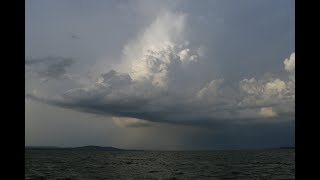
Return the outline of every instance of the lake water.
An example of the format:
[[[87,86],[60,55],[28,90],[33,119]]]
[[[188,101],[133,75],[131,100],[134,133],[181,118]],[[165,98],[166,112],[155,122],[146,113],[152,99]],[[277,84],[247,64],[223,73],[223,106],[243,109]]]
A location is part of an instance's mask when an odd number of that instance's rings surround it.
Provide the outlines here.
[[[263,150],[241,151],[115,151],[111,152],[103,151],[56,150],[25,150],[25,179],[81,179],[85,180],[96,179],[295,179],[295,150],[291,149],[281,149],[277,150]]]

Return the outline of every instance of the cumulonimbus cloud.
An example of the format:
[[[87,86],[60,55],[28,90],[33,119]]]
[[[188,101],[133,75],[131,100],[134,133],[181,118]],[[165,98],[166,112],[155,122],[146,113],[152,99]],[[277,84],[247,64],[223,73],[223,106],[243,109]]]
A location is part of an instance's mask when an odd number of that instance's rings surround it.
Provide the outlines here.
[[[201,53],[198,53],[197,49],[193,49],[184,33],[185,29],[186,14],[164,12],[140,35],[125,46],[124,51],[123,62],[127,67],[126,72],[118,72],[114,70],[101,74],[100,78],[90,86],[81,88],[70,89],[58,98],[39,97],[33,94],[28,94],[29,98],[49,104],[80,111],[117,117],[127,118],[125,124],[139,123],[145,127],[145,121],[185,124],[218,124],[260,122],[267,122],[270,118],[280,121],[294,119],[295,83],[295,56],[293,52],[289,58],[284,60],[285,69],[289,77],[287,81],[279,78],[262,79],[256,78],[244,79],[239,82],[230,83],[222,79],[214,79],[202,85],[199,81],[191,80],[195,73],[202,73],[193,69],[201,60]],[[136,119],[142,119],[143,123],[139,121]],[[114,121],[120,122],[121,118]]]

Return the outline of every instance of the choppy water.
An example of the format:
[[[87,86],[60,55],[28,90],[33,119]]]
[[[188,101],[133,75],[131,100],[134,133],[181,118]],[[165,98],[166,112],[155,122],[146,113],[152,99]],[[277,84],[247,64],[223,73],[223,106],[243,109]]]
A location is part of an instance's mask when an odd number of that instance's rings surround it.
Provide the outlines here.
[[[240,151],[189,151],[181,152],[127,151],[111,152],[64,150],[26,150],[25,155],[25,179],[295,179],[295,150],[281,150]]]

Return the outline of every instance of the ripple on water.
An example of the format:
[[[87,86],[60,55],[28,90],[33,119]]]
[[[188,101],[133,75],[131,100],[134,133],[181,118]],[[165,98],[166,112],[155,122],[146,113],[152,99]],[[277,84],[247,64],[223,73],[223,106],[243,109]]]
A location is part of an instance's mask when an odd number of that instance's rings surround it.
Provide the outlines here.
[[[70,152],[66,151],[48,152],[44,150],[30,152],[26,151],[25,158],[25,179],[295,179],[295,154],[294,150],[280,151],[228,151],[186,152],[112,152],[86,152],[74,151]]]

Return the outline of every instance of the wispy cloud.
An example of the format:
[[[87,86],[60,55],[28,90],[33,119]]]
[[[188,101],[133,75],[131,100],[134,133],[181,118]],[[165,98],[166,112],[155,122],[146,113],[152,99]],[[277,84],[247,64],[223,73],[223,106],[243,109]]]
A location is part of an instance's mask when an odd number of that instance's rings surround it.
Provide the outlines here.
[[[38,75],[39,77],[49,79],[49,78],[54,79],[60,79],[68,77],[67,75],[67,71],[66,69],[71,66],[74,62],[74,58],[68,58],[56,56],[51,56],[47,57],[34,59],[35,58],[29,58],[25,60],[26,72],[29,73]]]

